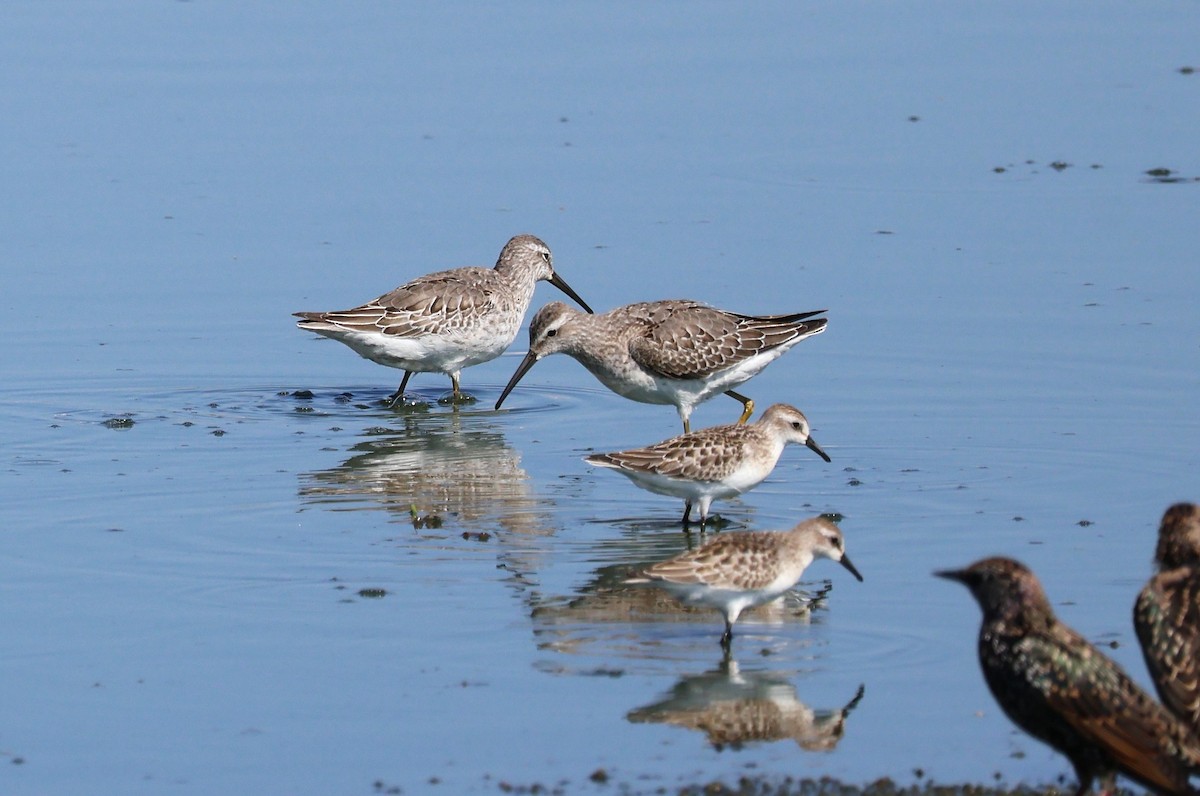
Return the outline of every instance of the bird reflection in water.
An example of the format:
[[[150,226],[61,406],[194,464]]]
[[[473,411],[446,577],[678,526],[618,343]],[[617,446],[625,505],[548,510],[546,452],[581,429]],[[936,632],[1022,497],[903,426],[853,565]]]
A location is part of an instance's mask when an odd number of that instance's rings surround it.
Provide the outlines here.
[[[814,710],[799,699],[794,685],[780,673],[765,671],[741,671],[737,661],[726,655],[715,669],[701,674],[682,677],[663,699],[627,713],[627,719],[633,723],[663,723],[703,732],[712,746],[718,750],[740,748],[747,743],[792,740],[807,751],[827,752],[833,750],[844,735],[847,717],[863,698],[865,688],[862,684],[843,708]]]
[[[683,604],[662,590],[645,588],[625,583],[630,575],[644,568],[645,564],[618,564],[599,567],[590,582],[579,588],[576,594],[568,597],[540,594],[530,608],[539,648],[565,653],[574,653],[600,646],[617,648],[634,658],[657,659],[667,653],[665,648],[711,643],[712,608]],[[745,613],[747,632],[756,625],[810,624],[825,605],[833,584],[829,581],[816,581],[792,590],[766,604],[747,609]],[[699,632],[680,635],[664,632],[667,624],[688,623],[704,627]],[[663,545],[652,548],[667,553],[677,549],[678,534],[663,535]],[[782,636],[766,643],[777,646],[789,644],[788,636]],[[649,633],[638,625],[658,625]]]
[[[498,530],[542,534],[552,530],[546,499],[535,497],[527,472],[520,466],[520,454],[508,445],[501,431],[478,416],[465,418],[459,411],[444,413],[413,413],[403,416],[403,426],[365,429],[362,439],[350,448],[352,455],[337,467],[301,474],[299,494],[304,503],[342,510],[383,509],[419,529],[476,534]]]

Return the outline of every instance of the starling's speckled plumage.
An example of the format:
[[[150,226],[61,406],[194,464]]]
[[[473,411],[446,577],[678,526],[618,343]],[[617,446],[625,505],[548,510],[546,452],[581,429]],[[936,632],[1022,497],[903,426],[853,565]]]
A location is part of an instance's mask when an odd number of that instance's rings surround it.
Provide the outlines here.
[[[1122,669],[1076,632],[1057,620],[1037,578],[1024,565],[1007,558],[988,558],[963,569],[935,573],[966,584],[984,611],[979,640],[979,658],[987,685],[1006,714],[1024,730],[1068,757],[1079,780],[1078,794],[1086,794],[1097,777],[1107,784],[1118,771],[1153,791],[1172,794],[1195,793],[1188,785],[1189,775],[1200,770],[1200,744],[1173,714],[1147,695]]]
[[[1140,592],[1134,607],[1134,623],[1146,663],[1162,702],[1194,730],[1200,733],[1200,507],[1194,504],[1180,503],[1169,508],[1162,518],[1155,558],[1158,571]]]

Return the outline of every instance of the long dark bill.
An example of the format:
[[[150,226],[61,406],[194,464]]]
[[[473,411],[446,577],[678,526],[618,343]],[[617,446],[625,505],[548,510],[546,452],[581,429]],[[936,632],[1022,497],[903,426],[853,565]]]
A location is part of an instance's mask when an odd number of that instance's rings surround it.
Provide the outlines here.
[[[938,570],[933,573],[935,576],[949,580],[951,580],[966,584],[967,582],[967,573],[963,570]]]
[[[547,281],[560,290],[577,303],[589,314],[594,314],[593,310],[589,307],[567,283],[556,273]]]
[[[501,394],[496,403],[494,408],[498,410],[503,402],[520,380],[539,359],[534,352],[530,351],[526,355],[521,362]]]
[[[807,447],[813,451],[827,462],[831,462],[830,458],[815,441],[810,435],[805,444]]]
[[[858,581],[862,582],[863,578],[854,565],[852,564],[847,556],[843,555],[839,563],[851,573],[855,576]]]

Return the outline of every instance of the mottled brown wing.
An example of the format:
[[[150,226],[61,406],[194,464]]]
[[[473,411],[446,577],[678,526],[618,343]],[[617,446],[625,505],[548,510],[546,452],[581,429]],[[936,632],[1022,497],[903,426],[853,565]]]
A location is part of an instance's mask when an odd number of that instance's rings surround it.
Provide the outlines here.
[[[1072,630],[1058,623],[1053,632],[1060,637],[1039,648],[1036,642],[1025,648],[1037,658],[1042,658],[1047,676],[1057,681],[1057,686],[1044,691],[1048,706],[1081,736],[1107,752],[1124,773],[1152,787],[1173,792],[1187,781],[1188,771],[1200,768],[1200,751],[1190,746],[1178,721],[1131,680],[1119,666],[1108,659]]]
[[[760,353],[800,337],[816,333],[825,327],[826,319],[811,319],[817,312],[761,317],[734,314],[692,301],[671,301],[652,311],[643,335],[633,338],[629,345],[630,356],[641,366],[671,378],[696,379],[726,369]]]
[[[701,583],[720,588],[752,589],[765,587],[776,579],[777,575],[777,557],[767,555],[773,540],[767,538],[770,534],[745,532],[731,532],[722,534],[701,547],[650,567],[645,573],[649,578],[681,583]]]
[[[680,436],[645,448],[595,455],[592,459],[605,461],[627,470],[657,474],[680,479],[714,481],[728,476],[740,462],[741,457],[737,455],[747,435],[746,426],[732,427],[715,427]]]
[[[1157,574],[1139,594],[1134,611],[1134,624],[1147,666],[1163,704],[1200,732],[1200,569],[1185,567]]]
[[[297,314],[311,321],[318,321],[353,330],[374,331],[397,337],[411,337],[437,333],[452,329],[469,327],[495,308],[493,293],[494,270],[481,268],[462,268],[425,275],[399,287],[360,307],[342,311]]]

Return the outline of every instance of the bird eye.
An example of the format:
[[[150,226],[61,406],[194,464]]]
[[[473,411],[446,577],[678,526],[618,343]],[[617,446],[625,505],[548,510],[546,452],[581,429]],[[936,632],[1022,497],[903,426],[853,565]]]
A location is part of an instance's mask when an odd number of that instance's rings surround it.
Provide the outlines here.
[[[798,421],[793,421],[791,425],[792,425],[793,429],[797,430],[801,430],[802,428],[802,424]]]
[[[540,255],[545,262],[549,265],[551,258],[549,252],[542,251],[544,252],[540,252]]]
[[[557,332],[557,329],[551,329],[546,332],[546,337],[552,337],[556,336]]]

